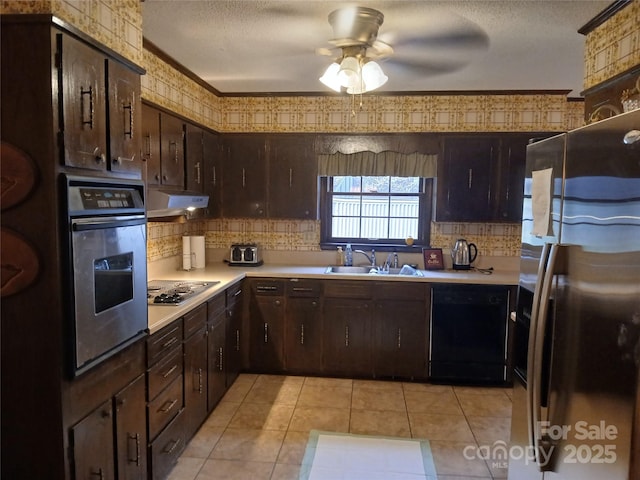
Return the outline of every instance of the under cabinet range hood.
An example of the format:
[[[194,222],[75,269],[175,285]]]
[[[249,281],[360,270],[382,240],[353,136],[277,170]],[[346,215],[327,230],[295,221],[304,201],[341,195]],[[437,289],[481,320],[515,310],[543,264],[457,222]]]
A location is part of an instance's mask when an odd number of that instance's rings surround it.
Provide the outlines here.
[[[209,196],[202,193],[182,190],[168,190],[149,188],[147,196],[147,217],[151,218],[182,215],[192,211],[198,208],[205,208],[208,206]]]

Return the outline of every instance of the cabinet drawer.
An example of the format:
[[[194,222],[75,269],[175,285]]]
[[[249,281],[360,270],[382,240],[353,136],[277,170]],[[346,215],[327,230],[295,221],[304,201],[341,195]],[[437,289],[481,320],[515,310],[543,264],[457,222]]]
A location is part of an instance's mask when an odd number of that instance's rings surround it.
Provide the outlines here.
[[[427,288],[425,284],[406,282],[387,282],[383,283],[376,283],[374,287],[374,299],[422,300],[426,299]]]
[[[287,284],[286,288],[288,297],[320,297],[322,293],[322,285],[319,281],[296,279],[291,279]]]
[[[182,342],[183,338],[183,328],[182,317],[151,336],[147,340],[147,367],[149,367],[160,360],[172,347]]]
[[[226,296],[227,300],[226,301],[228,309],[232,309],[238,301],[239,302],[242,298],[242,284],[238,283],[230,287],[226,291]]]
[[[184,315],[183,319],[184,325],[184,338],[187,339],[188,338],[199,330],[206,324],[207,316],[207,305],[208,304],[204,303]]]
[[[181,346],[177,346],[168,356],[148,370],[148,397],[150,402],[176,378],[183,372],[183,354]]]
[[[152,439],[176,416],[183,406],[183,377],[181,373],[178,378],[174,379],[170,385],[152,401],[148,405],[149,431],[149,438]]]
[[[159,479],[167,477],[184,449],[186,441],[183,425],[183,410],[180,410],[178,414],[168,426],[150,445],[151,473],[150,478]]]
[[[370,282],[366,281],[358,282],[360,281],[326,281],[324,287],[325,297],[356,298],[369,299],[372,295]]]
[[[207,320],[211,325],[215,325],[224,319],[224,314],[226,306],[226,300],[224,294],[219,294],[213,298],[208,301],[208,305]]]
[[[261,295],[282,296],[284,293],[284,281],[280,280],[258,280],[252,283],[252,290],[255,295]]]

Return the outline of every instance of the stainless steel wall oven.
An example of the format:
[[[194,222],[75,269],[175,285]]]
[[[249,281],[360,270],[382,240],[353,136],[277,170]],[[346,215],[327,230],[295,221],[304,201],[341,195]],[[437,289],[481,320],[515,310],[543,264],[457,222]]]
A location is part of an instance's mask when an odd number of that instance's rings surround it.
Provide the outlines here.
[[[146,334],[147,324],[146,225],[143,183],[136,181],[63,175],[65,195],[65,241],[68,256],[67,261],[68,274],[66,278],[70,349],[72,360],[71,375],[76,376],[116,353]]]

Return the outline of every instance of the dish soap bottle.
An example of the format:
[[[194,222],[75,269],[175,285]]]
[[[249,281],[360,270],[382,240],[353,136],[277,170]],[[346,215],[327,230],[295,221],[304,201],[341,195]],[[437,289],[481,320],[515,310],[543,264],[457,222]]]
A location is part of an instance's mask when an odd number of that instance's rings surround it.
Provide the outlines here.
[[[336,265],[340,266],[344,265],[345,260],[345,256],[341,246],[338,246],[337,248]]]
[[[347,244],[346,246],[345,255],[345,260],[344,265],[347,266],[352,266],[353,264],[353,254],[351,244]]]

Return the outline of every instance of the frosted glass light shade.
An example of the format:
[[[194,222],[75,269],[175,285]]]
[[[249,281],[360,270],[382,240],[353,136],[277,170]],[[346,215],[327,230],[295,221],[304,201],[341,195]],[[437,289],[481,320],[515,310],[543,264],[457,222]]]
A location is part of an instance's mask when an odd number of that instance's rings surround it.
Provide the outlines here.
[[[340,69],[340,65],[334,61],[327,69],[323,75],[323,76],[318,79],[325,85],[333,90],[337,92],[341,92],[341,85],[338,77],[338,73]]]
[[[362,59],[351,56],[345,56],[340,63],[334,62],[329,66],[323,75],[319,80],[334,91],[339,92],[345,87],[347,93],[352,94],[360,94],[374,90],[385,84],[388,78],[377,63],[366,58]]]
[[[359,61],[355,57],[351,57],[347,56],[342,61],[340,65],[340,69],[338,73],[338,77],[342,86],[349,88],[354,86],[360,83],[360,66]]]
[[[365,91],[371,91],[376,89],[382,86],[387,82],[388,78],[384,73],[379,65],[374,61],[368,61],[362,68],[362,73],[363,81],[365,85]]]

